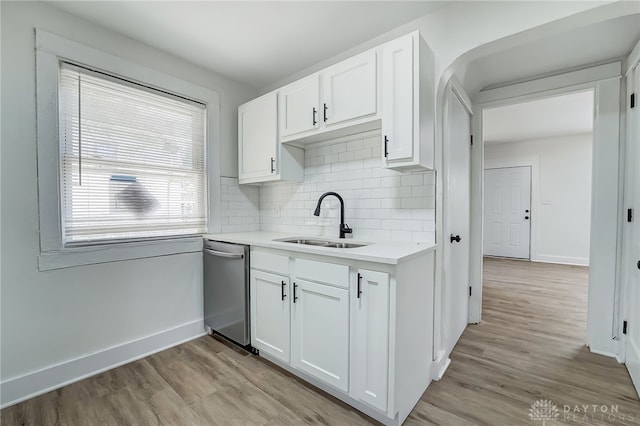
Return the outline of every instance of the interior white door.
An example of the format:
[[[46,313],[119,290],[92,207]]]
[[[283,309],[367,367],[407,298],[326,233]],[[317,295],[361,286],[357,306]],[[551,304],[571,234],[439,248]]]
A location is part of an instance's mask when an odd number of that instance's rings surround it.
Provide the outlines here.
[[[446,278],[442,293],[443,299],[443,343],[446,351],[450,353],[468,323],[469,288],[470,226],[470,148],[471,116],[456,94],[449,87],[447,97],[445,138],[446,154],[446,209],[443,214],[447,217],[444,240],[445,252]]]
[[[622,267],[630,269],[629,278],[627,285],[627,293],[625,298],[627,302],[627,336],[625,362],[637,392],[640,396],[640,219],[639,215],[640,209],[640,171],[638,167],[634,167],[628,183],[631,187],[633,210],[636,216],[627,227],[630,239],[629,250],[631,254],[627,258],[631,263]],[[628,109],[630,124],[630,161],[626,164],[640,164],[640,110],[637,106],[633,109]],[[640,66],[636,66],[635,71],[635,79],[634,86],[637,94],[640,87]]]
[[[322,72],[322,91],[323,95],[322,118],[327,127],[349,120],[355,119],[375,114],[377,109],[377,78],[376,51],[370,51],[334,65]]]
[[[349,359],[349,290],[338,288],[297,279],[294,283],[292,313],[292,365],[297,368],[343,391],[348,391],[349,379],[348,375]]]
[[[484,170],[484,226],[483,249],[484,255],[526,259],[530,259],[531,187],[531,166],[526,166],[489,169]]]

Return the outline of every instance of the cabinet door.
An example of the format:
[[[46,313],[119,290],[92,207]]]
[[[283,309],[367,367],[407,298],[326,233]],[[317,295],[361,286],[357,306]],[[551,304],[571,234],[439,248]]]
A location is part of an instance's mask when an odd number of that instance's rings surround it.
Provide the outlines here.
[[[239,180],[264,177],[271,177],[277,174],[278,162],[277,152],[278,146],[277,119],[277,96],[275,92],[266,95],[242,105],[238,109],[239,173]]]
[[[388,384],[389,334],[389,274],[360,269],[358,273],[358,282],[355,290],[352,295],[353,346],[352,363],[353,374],[352,395],[356,398],[378,409],[385,411],[387,407]]]
[[[347,60],[333,66],[322,72],[322,81],[323,103],[321,114],[326,126],[332,125],[374,114],[377,110],[376,52],[372,51]]]
[[[381,132],[383,140],[383,151],[387,161],[413,158],[414,149],[414,68],[413,37],[409,35],[386,44],[381,48],[382,74],[381,78],[382,102],[382,119]]]
[[[288,277],[255,270],[251,270],[250,278],[251,282],[251,337],[252,345],[262,351],[284,362],[289,362],[290,358],[290,304],[289,300],[290,290]]]
[[[294,287],[292,322],[292,365],[296,368],[343,391],[348,392],[349,345],[349,291],[347,290],[301,280],[295,280]]]
[[[280,130],[282,138],[312,130],[317,127],[320,122],[319,95],[319,75],[314,75],[286,86],[279,90],[280,126]]]

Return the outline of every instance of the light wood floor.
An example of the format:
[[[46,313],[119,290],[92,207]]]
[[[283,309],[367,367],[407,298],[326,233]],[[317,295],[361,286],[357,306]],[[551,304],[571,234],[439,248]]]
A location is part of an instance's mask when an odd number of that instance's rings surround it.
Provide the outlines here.
[[[587,268],[491,259],[485,259],[483,322],[467,328],[451,356],[452,362],[441,382],[433,382],[407,420],[406,425],[541,425],[528,418],[530,404],[539,399],[551,399],[560,409],[560,419],[546,424],[640,424],[640,404],[624,367],[611,359],[592,354],[585,348],[587,277]],[[368,425],[376,423],[344,404],[264,361],[234,348],[222,341],[206,336],[2,410],[1,425],[251,425],[299,425],[303,424]],[[576,413],[567,419],[563,412],[564,405],[618,405],[618,412],[612,420],[590,411]]]

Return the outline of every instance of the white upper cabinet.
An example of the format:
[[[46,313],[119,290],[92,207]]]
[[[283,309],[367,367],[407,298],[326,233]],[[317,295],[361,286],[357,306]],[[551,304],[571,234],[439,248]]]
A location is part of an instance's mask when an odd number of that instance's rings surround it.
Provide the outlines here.
[[[417,31],[380,46],[381,62],[381,132],[384,167],[403,170],[420,169],[434,169],[434,92],[433,85],[434,67],[433,54]]]
[[[414,108],[413,101],[414,97],[413,88],[413,38],[405,37],[383,45],[381,51],[383,80],[381,84],[383,97],[382,112],[383,119],[381,132],[383,136],[383,151],[387,160],[392,161],[402,159],[411,159],[413,155],[413,112]]]
[[[341,62],[303,79],[290,84],[278,90],[280,94],[280,140],[285,146],[300,145],[379,128],[379,103],[377,51],[374,49]]]
[[[322,115],[325,126],[329,127],[341,123],[352,120],[375,115],[377,110],[377,75],[376,51],[370,51],[349,59],[328,68],[322,72],[322,92],[323,96]]]
[[[238,175],[240,184],[284,180],[303,181],[304,175],[304,153],[302,149],[291,146],[280,146],[278,127],[278,99],[277,92],[272,92],[239,106],[238,111]]]
[[[319,124],[320,113],[320,80],[319,75],[314,75],[288,85],[279,90],[280,112],[280,132],[282,137],[288,137],[313,130],[317,128]]]
[[[381,128],[381,142],[383,150],[383,167],[404,171],[434,168],[434,63],[433,54],[419,33],[416,31],[338,63],[239,107],[240,183],[251,183],[280,180],[303,180],[303,153],[295,150],[306,144]]]
[[[246,180],[269,178],[276,176],[279,165],[277,161],[278,153],[277,106],[277,98],[276,93],[270,93],[238,107],[239,167],[239,179]]]

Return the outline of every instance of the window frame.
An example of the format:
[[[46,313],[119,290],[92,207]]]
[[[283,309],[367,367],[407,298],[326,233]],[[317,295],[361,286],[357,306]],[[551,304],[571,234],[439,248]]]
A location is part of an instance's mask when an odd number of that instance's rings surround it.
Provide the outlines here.
[[[220,232],[220,99],[218,94],[214,91],[90,47],[35,28],[36,50],[36,99],[38,192],[40,252],[38,258],[39,271],[184,253],[200,252],[202,248],[202,237],[177,237],[127,242],[108,242],[101,244],[76,247],[63,247],[60,183],[60,155],[58,97],[59,61],[65,61],[98,70],[206,104],[206,157],[207,164],[206,177],[208,212],[208,233]]]

